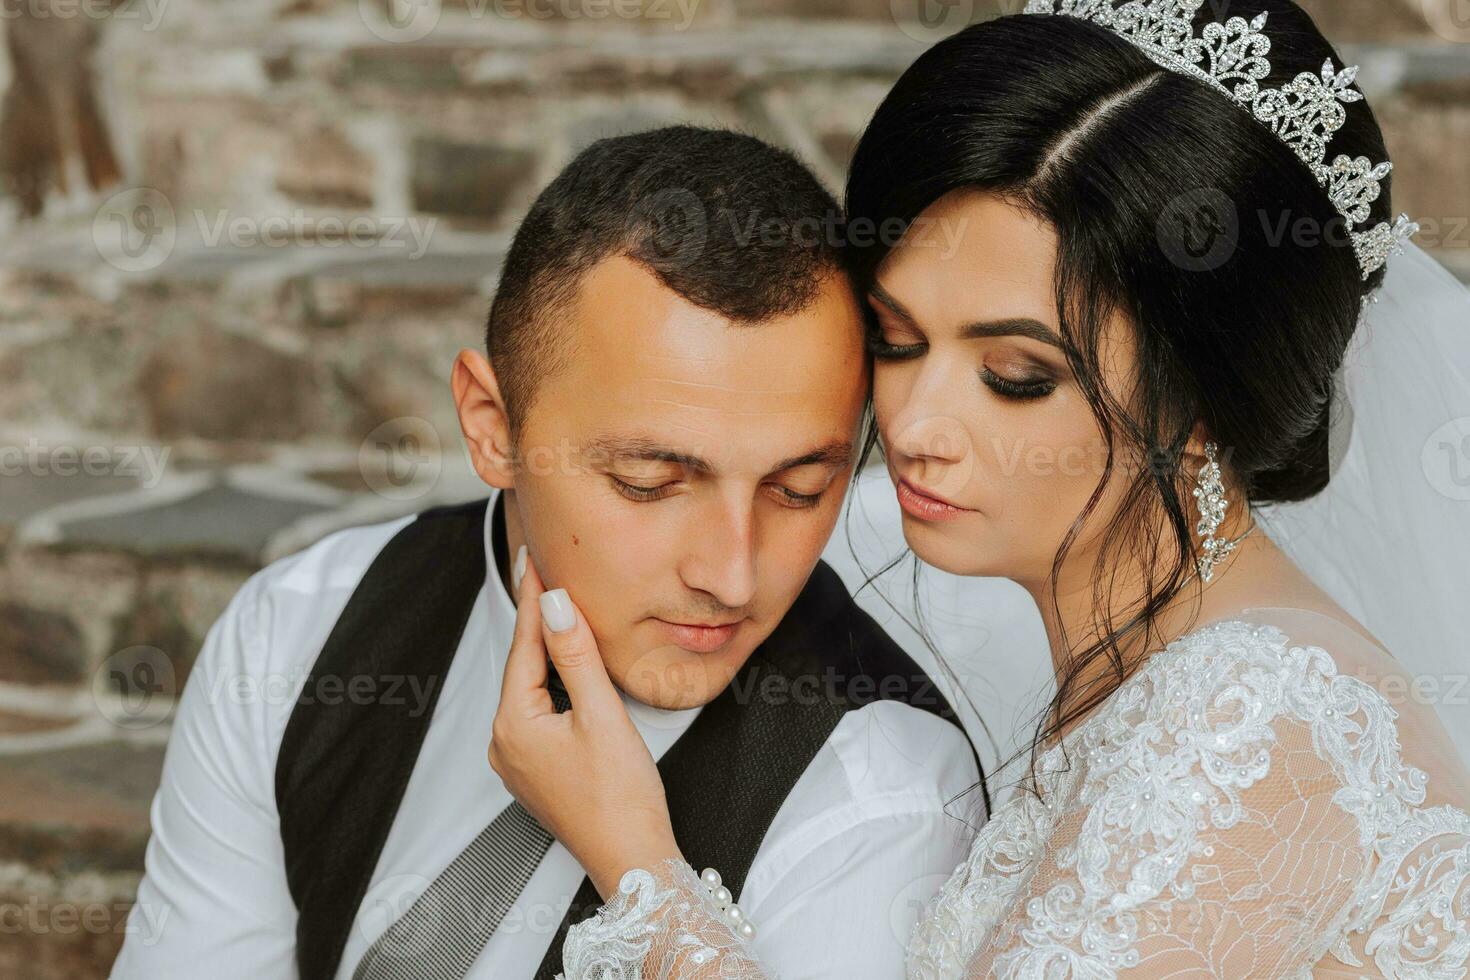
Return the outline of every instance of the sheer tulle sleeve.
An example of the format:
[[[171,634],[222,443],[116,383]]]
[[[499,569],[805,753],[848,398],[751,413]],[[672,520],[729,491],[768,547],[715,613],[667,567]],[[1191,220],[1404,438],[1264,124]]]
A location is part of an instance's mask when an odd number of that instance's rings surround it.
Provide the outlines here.
[[[1271,625],[1240,622],[1205,630],[1156,657],[1060,749],[1041,762],[1043,794],[1013,800],[982,832],[970,857],[933,902],[910,947],[909,976],[937,980],[989,977],[1305,977],[1313,975],[1463,978],[1470,949],[1470,818],[1457,802],[1467,787],[1464,771],[1437,741],[1432,710],[1410,702],[1396,705],[1378,689],[1393,661],[1362,637],[1324,636],[1293,620],[1293,637]],[[1328,647],[1296,642],[1297,636],[1317,637]]]
[[[711,897],[703,881],[685,861],[670,859],[654,870],[633,869],[623,875],[617,891],[594,917],[571,927],[563,946],[564,980],[622,980],[629,977],[644,980],[775,980],[776,974],[765,971],[756,960],[750,943],[738,933],[735,924]]]
[[[1086,805],[1067,809],[1048,839],[1048,854],[1013,897],[1009,911],[970,964],[967,976],[1088,976],[1076,966],[1089,963],[1119,977],[1290,977],[1302,974],[1326,952],[1324,939],[1350,904],[1367,857],[1354,819],[1335,805],[1334,796],[1345,787],[1312,748],[1310,733],[1294,723],[1279,721],[1245,735],[1239,751],[1213,757],[1178,745],[1120,768],[1090,794]]]

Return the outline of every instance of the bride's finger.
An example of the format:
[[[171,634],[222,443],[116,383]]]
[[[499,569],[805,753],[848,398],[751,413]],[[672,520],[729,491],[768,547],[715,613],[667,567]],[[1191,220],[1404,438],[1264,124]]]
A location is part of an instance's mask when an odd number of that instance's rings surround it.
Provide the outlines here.
[[[523,548],[516,565],[524,564],[524,571],[518,589],[517,614],[511,647],[507,657],[501,688],[501,706],[513,705],[529,714],[540,714],[552,711],[553,707],[547,688],[547,655],[542,636],[542,619],[539,600],[544,588],[533,564]]]
[[[586,620],[565,589],[557,589],[538,596],[542,608],[543,638],[547,650],[570,699],[574,721],[590,722],[595,725],[626,711],[605,667],[595,638]]]

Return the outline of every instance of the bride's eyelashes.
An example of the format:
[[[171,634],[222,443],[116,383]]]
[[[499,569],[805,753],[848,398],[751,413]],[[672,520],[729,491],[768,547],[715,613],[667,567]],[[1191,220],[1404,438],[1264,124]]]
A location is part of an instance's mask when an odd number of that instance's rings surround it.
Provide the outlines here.
[[[1005,398],[1016,400],[1032,400],[1044,397],[1052,393],[1057,387],[1057,383],[1049,377],[1037,377],[1017,380],[995,373],[988,367],[982,367],[978,373],[983,383],[993,391]]]
[[[1052,377],[1044,375],[1016,378],[997,373],[987,366],[983,366],[977,373],[984,384],[999,396],[1012,400],[1027,401],[1042,398],[1052,393],[1057,388],[1057,382]],[[923,355],[928,347],[927,342],[917,341],[905,344],[893,344],[885,338],[882,324],[870,322],[867,332],[867,347],[876,360],[897,361],[911,360]]]

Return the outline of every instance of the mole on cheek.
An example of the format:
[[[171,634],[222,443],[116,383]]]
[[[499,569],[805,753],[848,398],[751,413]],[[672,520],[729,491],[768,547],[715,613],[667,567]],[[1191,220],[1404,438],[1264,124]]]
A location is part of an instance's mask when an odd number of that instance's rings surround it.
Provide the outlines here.
[[[574,533],[572,536],[572,542],[574,546],[579,545],[579,538]]]

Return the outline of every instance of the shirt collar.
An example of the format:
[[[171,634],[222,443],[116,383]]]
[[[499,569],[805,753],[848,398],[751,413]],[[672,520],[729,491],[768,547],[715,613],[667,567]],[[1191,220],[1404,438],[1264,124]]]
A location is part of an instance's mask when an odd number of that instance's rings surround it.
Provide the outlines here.
[[[492,610],[497,619],[507,616],[507,621],[513,624],[516,616],[516,606],[504,583],[506,579],[511,577],[511,556],[501,553],[507,550],[505,534],[504,501],[503,494],[497,487],[489,499],[482,530],[486,561],[487,577],[486,583]]]
[[[486,558],[486,588],[493,618],[511,625],[505,635],[512,634],[517,611],[515,603],[508,592],[500,573],[504,568],[509,579],[512,558],[507,554],[508,542],[504,532],[504,494],[499,488],[494,488],[487,505],[486,518],[483,523],[483,542]],[[681,709],[664,709],[644,704],[620,690],[620,694],[631,719],[646,739],[652,732],[669,733],[682,732],[702,710],[703,706]],[[503,669],[506,650],[495,654],[498,669]]]

